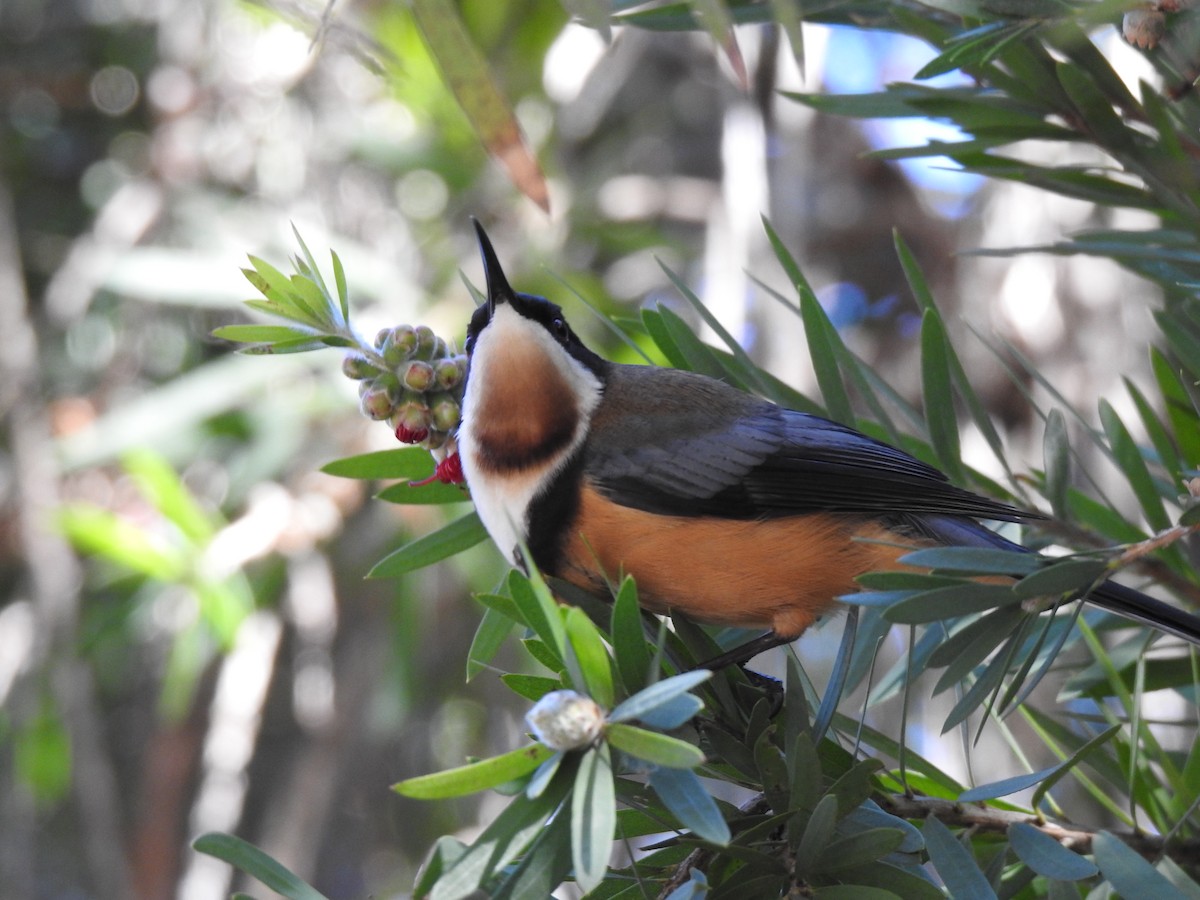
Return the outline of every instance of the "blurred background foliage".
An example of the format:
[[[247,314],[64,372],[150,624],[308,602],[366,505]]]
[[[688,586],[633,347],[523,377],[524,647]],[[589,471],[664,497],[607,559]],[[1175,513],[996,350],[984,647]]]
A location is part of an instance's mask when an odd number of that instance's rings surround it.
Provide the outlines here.
[[[246,253],[280,262],[293,252],[292,222],[314,249],[334,247],[346,265],[361,331],[408,320],[460,338],[472,303],[458,272],[479,280],[468,216],[485,221],[516,286],[564,299],[584,339],[619,359],[635,356],[571,296],[572,290],[621,323],[663,303],[702,331],[702,322],[659,263],[673,269],[764,368],[808,394],[817,394],[812,359],[793,313],[771,295],[797,293],[761,225],[764,214],[801,266],[837,334],[905,401],[919,403],[922,304],[893,244],[897,227],[919,266],[974,390],[1004,436],[1003,465],[977,423],[961,417],[962,459],[985,479],[1043,468],[1043,417],[1057,407],[1076,494],[1062,538],[1087,545],[1134,540],[1177,519],[1182,478],[1196,476],[1195,384],[1200,377],[1197,151],[1197,13],[1162,11],[1163,40],[1140,52],[1120,37],[1120,4],[831,2],[651,4],[495,0],[454,4],[545,175],[548,216],[486,154],[515,146],[506,119],[471,123],[454,93],[457,76],[428,52],[440,3],[254,4],[209,0],[8,0],[0,10],[0,411],[4,418],[0,545],[0,879],[5,897],[219,897],[234,883],[229,868],[185,848],[200,831],[237,831],[336,898],[408,892],[423,855],[441,833],[472,835],[495,816],[503,797],[433,805],[385,793],[392,782],[516,746],[524,704],[487,673],[464,686],[465,658],[482,611],[469,594],[499,584],[504,567],[488,545],[391,582],[361,577],[388,550],[444,521],[438,510],[370,502],[364,485],[318,473],[329,460],[392,445],[386,430],[365,422],[332,354],[261,360],[236,356],[209,331],[238,318]],[[954,696],[927,699],[917,690],[905,726],[908,745],[966,785],[981,760],[989,773],[1026,771],[994,728],[973,747],[939,731]],[[1186,755],[1195,736],[1194,691],[1186,674],[1144,700],[1169,752]],[[1195,605],[1195,545],[1182,542],[1146,570]],[[1105,397],[1151,465],[1149,493],[1130,489],[1130,454],[1110,453],[1124,431],[1092,410]],[[828,670],[837,642],[819,631],[799,644],[806,668]],[[736,48],[719,20],[694,18],[693,6],[736,20]],[[880,672],[900,657],[904,635],[885,638]],[[901,733],[895,709],[869,719],[882,733]],[[510,672],[529,663],[509,645],[495,663]]]

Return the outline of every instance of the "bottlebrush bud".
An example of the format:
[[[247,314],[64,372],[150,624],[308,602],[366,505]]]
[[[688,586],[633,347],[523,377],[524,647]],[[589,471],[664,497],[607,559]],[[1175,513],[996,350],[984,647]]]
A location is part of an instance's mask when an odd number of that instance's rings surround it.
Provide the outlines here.
[[[439,359],[434,366],[435,373],[438,387],[444,390],[449,390],[457,386],[462,380],[463,374],[454,357]]]
[[[432,329],[424,325],[416,326],[415,332],[416,336],[416,347],[414,355],[419,359],[428,360],[432,358],[437,345],[438,339]]]
[[[432,396],[429,403],[434,427],[443,432],[452,432],[457,428],[460,421],[461,413],[459,405],[452,395],[445,393],[440,393]]]
[[[381,420],[389,418],[393,412],[393,400],[386,387],[375,384],[360,397],[360,404],[362,412],[367,416],[375,420]]]
[[[342,369],[345,376],[352,379],[359,380],[373,378],[379,375],[381,370],[371,364],[362,356],[355,354],[350,354],[344,357],[342,364]]]
[[[583,748],[595,742],[602,730],[605,722],[603,710],[591,698],[571,690],[559,690],[547,693],[526,713],[526,722],[536,738],[552,750],[567,751]]]
[[[420,399],[420,394],[405,394],[405,399],[397,406],[390,420],[398,440],[404,443],[415,444],[422,442],[429,436],[430,422],[430,410]]]
[[[391,328],[384,352],[384,358],[392,367],[397,368],[406,360],[413,356],[417,348],[418,341],[416,331],[412,326],[405,324]]]
[[[408,362],[401,375],[402,381],[407,388],[414,391],[423,392],[434,386],[435,382],[435,375],[433,367],[427,362],[420,360],[413,360]]]

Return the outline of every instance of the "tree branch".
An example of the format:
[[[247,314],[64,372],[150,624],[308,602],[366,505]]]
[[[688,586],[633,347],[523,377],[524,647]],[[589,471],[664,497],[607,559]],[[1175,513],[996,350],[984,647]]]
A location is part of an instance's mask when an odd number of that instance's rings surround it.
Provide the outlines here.
[[[1031,825],[1069,849],[1081,854],[1091,854],[1093,838],[1101,829],[1054,823],[1026,814],[966,803],[927,797],[908,797],[904,795],[886,795],[874,798],[885,811],[903,819],[922,819],[933,816],[947,826],[967,827],[979,832],[1004,834],[1012,824],[1023,823]],[[1161,836],[1142,833],[1110,832],[1133,850],[1152,861],[1165,855],[1176,862],[1191,865],[1200,863],[1200,839],[1169,842]]]

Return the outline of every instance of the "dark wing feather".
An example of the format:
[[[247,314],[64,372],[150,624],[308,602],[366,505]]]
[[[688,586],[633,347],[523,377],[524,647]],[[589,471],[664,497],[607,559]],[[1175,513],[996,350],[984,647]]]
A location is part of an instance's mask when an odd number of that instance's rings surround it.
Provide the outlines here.
[[[609,381],[605,400],[593,421],[593,439],[588,441],[584,464],[585,476],[608,498],[623,505],[665,515],[701,515],[740,519],[777,517],[829,511],[879,516],[937,514],[1007,520],[1030,518],[1030,514],[950,485],[943,473],[900,450],[829,420],[781,408],[751,397],[712,380],[669,370],[632,367]]]

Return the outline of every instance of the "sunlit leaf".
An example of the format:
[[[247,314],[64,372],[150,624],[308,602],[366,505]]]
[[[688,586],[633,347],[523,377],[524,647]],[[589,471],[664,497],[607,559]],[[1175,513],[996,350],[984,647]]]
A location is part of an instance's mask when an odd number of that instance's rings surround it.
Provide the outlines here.
[[[392,786],[394,790],[401,795],[416,799],[442,799],[470,794],[512,781],[529,773],[554,753],[539,742],[501,755],[444,771],[407,779]]]
[[[626,724],[610,722],[606,729],[607,740],[615,747],[639,759],[664,767],[689,769],[701,764],[706,757],[695,745],[671,736]]]
[[[583,610],[577,607],[571,607],[566,610],[565,625],[568,641],[578,663],[585,684],[580,686],[602,707],[607,709],[612,707],[614,700],[613,679],[609,655],[599,632]]]
[[[516,187],[543,209],[549,212],[549,191],[540,166],[528,147],[508,100],[496,83],[486,60],[465,28],[457,8],[450,0],[411,0],[410,6],[432,57],[436,60],[445,81],[490,154],[504,166]]]
[[[391,578],[439,562],[480,543],[487,539],[488,535],[476,512],[471,512],[436,531],[417,539],[386,556],[368,572],[367,578]]]

